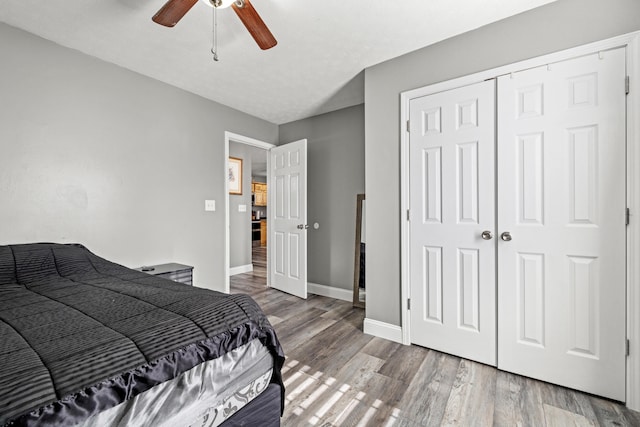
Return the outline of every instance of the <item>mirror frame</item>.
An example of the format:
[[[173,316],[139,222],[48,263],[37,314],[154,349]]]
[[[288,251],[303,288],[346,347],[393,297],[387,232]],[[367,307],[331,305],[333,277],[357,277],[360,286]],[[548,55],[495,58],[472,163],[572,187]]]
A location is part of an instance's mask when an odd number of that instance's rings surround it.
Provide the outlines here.
[[[353,295],[353,307],[361,308],[365,308],[365,301],[360,301],[359,296],[360,290],[359,286],[360,268],[360,246],[362,234],[362,206],[365,199],[365,194],[357,194],[356,211],[355,237],[354,270]]]

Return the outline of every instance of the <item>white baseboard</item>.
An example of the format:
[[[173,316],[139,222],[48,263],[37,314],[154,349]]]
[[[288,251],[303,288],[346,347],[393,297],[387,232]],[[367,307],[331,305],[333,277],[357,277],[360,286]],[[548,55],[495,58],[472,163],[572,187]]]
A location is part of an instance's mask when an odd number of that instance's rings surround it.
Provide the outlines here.
[[[394,325],[367,318],[364,318],[363,331],[366,334],[372,335],[392,341],[400,343],[403,343],[402,327]]]
[[[229,270],[229,275],[231,276],[244,273],[251,272],[253,271],[253,264],[246,264],[248,265],[244,265],[235,267],[231,267]]]
[[[349,290],[308,282],[307,287],[308,292],[313,294],[327,297],[346,301],[353,302],[353,294],[351,290]]]

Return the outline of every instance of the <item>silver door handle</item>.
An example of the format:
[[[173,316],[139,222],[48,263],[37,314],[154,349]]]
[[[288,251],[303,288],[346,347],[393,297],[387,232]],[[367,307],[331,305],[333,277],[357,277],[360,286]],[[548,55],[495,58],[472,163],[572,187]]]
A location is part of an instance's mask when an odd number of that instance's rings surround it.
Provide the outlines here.
[[[493,238],[493,234],[491,231],[487,230],[484,230],[481,235],[482,239],[486,240],[490,240]]]
[[[501,234],[501,238],[503,241],[507,241],[507,242],[512,240],[512,236],[511,236],[510,232],[506,231],[508,232],[504,232]]]
[[[298,226],[297,224],[297,229],[303,230],[304,229],[308,229],[309,227],[308,225],[304,224],[299,224]]]

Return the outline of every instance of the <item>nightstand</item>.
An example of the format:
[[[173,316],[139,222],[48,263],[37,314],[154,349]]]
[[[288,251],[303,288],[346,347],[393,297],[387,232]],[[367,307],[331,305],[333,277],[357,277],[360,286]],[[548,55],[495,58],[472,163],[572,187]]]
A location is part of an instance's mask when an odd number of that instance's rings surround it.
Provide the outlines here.
[[[192,279],[193,267],[191,266],[175,263],[168,263],[159,265],[145,266],[134,269],[136,270],[181,283],[189,285],[193,285]]]

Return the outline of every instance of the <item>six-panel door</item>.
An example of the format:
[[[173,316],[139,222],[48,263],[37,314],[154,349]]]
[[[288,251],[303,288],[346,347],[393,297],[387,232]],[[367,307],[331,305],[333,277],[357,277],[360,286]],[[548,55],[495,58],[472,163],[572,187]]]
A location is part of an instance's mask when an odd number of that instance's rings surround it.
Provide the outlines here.
[[[622,401],[625,401],[625,268],[626,264],[625,195],[625,49],[616,49],[517,73],[498,78],[498,233],[509,231],[513,240],[498,244],[498,366],[502,369]]]
[[[307,293],[307,198],[306,190],[307,174],[307,141],[305,139],[272,148],[270,152],[270,192],[272,199],[271,218],[269,218],[269,249],[271,268],[271,286],[275,288],[306,299]]]
[[[495,274],[495,239],[482,239],[483,231],[492,231],[495,227],[494,173],[495,141],[495,83],[494,80],[412,100],[410,122],[411,220],[410,224],[411,276],[411,342],[491,365],[496,365]]]

